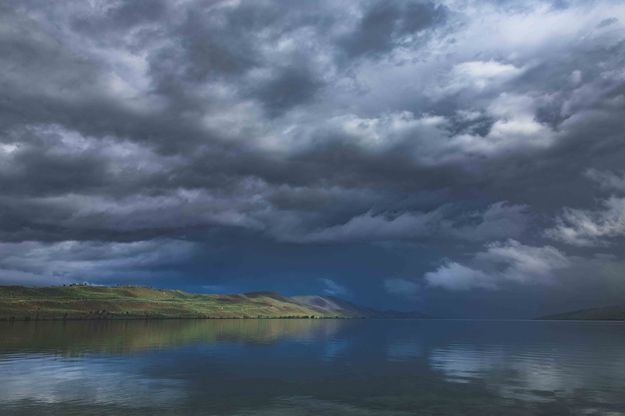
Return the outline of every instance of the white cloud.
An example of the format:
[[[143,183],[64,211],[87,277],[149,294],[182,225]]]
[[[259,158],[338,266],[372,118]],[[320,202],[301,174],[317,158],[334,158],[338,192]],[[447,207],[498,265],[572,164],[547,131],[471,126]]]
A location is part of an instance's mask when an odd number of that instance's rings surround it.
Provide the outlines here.
[[[457,149],[465,153],[465,157],[469,155],[480,155],[492,157],[500,155],[530,150],[537,150],[549,148],[555,143],[557,136],[550,127],[536,120],[535,115],[540,97],[533,97],[529,95],[523,95],[503,93],[493,100],[484,111],[495,120],[488,133],[484,136],[472,134],[462,134],[452,137],[451,141]]]
[[[479,270],[473,269],[456,262],[449,262],[439,267],[436,271],[426,273],[424,278],[428,285],[432,287],[439,287],[451,290],[465,290],[477,288],[490,289],[497,289],[496,277]]]
[[[589,210],[569,208],[564,208],[562,214],[556,218],[556,225],[546,231],[546,235],[552,239],[576,246],[598,246],[608,244],[608,239],[618,237],[625,235],[625,198],[615,197],[613,196],[601,202],[602,208],[595,210]]]
[[[506,64],[492,60],[486,61],[472,61],[456,64],[452,70],[452,78],[447,88],[454,90],[459,90],[463,88],[470,87],[478,89],[483,89],[492,86],[496,86],[519,75],[523,72],[523,68],[519,68],[511,64]]]
[[[536,247],[524,245],[514,240],[503,242],[489,243],[484,251],[476,253],[467,265],[456,262],[447,262],[434,271],[425,274],[424,279],[430,287],[439,287],[451,290],[466,290],[477,288],[494,290],[499,288],[506,283],[529,284],[547,284],[552,282],[557,272],[570,266],[570,261],[562,252],[551,246]]]
[[[387,112],[375,116],[363,117],[353,114],[346,114],[330,118],[320,123],[297,119],[291,121],[295,124],[285,127],[284,134],[274,138],[284,148],[290,148],[293,154],[303,154],[320,145],[320,141],[335,142],[340,139],[351,146],[355,146],[373,157],[382,157],[399,152],[415,166],[428,167],[462,163],[484,157],[493,158],[512,153],[527,151],[536,151],[550,147],[556,142],[557,136],[549,126],[536,120],[535,114],[543,97],[528,95],[503,93],[494,98],[489,98],[484,108],[460,110],[463,115],[482,114],[495,120],[486,136],[470,133],[453,134],[452,120],[442,115],[407,111]],[[320,138],[320,130],[324,134]]]
[[[546,236],[560,242],[581,247],[604,246],[610,244],[612,239],[625,235],[625,197],[614,195],[600,201],[597,209],[580,209],[568,207],[563,208],[561,214],[556,217],[554,226],[544,232]],[[625,172],[617,172],[589,169],[584,172],[586,177],[596,182],[601,189],[619,194],[625,193]]]
[[[504,267],[501,274],[505,279],[522,283],[535,283],[548,282],[551,277],[553,272],[568,267],[570,263],[569,259],[559,250],[551,246],[536,247],[524,245],[514,240],[508,240],[507,242],[501,243],[492,243],[487,245],[487,250],[476,254],[475,259],[478,264],[492,265]]]

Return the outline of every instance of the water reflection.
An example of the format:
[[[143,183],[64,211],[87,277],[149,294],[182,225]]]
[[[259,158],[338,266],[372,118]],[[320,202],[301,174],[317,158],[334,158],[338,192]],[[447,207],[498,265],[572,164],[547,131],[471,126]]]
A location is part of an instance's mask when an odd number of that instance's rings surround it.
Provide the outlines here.
[[[625,415],[625,325],[590,323],[407,321],[281,320],[218,320],[210,321],[175,321],[24,323],[0,325],[0,414],[5,415],[31,414],[232,415],[404,415],[413,414],[450,415],[454,414],[559,415]]]
[[[433,368],[441,372],[447,381],[457,383],[480,383],[500,397],[527,401],[542,402],[576,400],[578,407],[585,407],[590,414],[598,409],[610,409],[620,414],[625,411],[625,398],[622,391],[625,386],[625,355],[622,348],[625,343],[625,328],[622,324],[578,323],[555,323],[517,322],[510,329],[499,328],[499,334],[506,334],[504,339],[466,337],[433,349],[430,353],[430,361]],[[493,324],[490,329],[498,329]]]
[[[4,405],[14,405],[23,402],[34,402],[51,405],[81,401],[97,405],[104,404],[116,404],[134,408],[143,406],[146,397],[150,397],[151,404],[159,406],[169,406],[178,402],[184,397],[184,382],[180,380],[143,376],[140,367],[128,366],[128,362],[117,362],[113,360],[104,360],[91,359],[76,361],[66,361],[53,359],[47,356],[31,356],[26,359],[10,360],[2,364],[2,385],[0,389],[0,402]]]
[[[294,341],[319,340],[331,337],[345,321],[337,320],[315,320],[299,319],[269,320],[243,319],[225,320],[175,320],[97,321],[41,322],[26,322],[0,323],[3,336],[0,346],[1,351],[49,351],[69,355],[91,352],[126,353],[137,352],[150,349],[162,349],[195,343],[238,342],[266,344],[275,342],[281,339],[289,339]]]

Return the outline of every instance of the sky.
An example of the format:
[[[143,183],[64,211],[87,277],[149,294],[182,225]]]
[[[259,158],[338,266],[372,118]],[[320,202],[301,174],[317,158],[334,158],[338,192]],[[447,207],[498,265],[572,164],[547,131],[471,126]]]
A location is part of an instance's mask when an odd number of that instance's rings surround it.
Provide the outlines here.
[[[440,317],[530,317],[569,309],[625,303],[625,2],[614,0],[494,0],[300,1],[242,0],[66,1],[0,0],[0,284],[51,285],[81,282],[100,285],[137,284],[214,294],[273,289],[287,295],[325,293],[374,307],[424,311]]]

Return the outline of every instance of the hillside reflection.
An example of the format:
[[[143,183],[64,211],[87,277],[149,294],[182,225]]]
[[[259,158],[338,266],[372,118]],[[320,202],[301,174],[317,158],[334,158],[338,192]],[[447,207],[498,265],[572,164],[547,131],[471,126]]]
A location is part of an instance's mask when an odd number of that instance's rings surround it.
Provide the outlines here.
[[[153,349],[162,349],[196,343],[230,342],[239,343],[269,344],[285,339],[305,341],[330,337],[348,322],[341,320],[319,320],[301,319],[271,320],[161,320],[139,321],[96,321],[3,323],[2,330],[4,335],[0,341],[0,351],[4,352],[19,351],[23,353],[25,349],[31,352],[52,352],[64,355],[73,355],[87,352],[130,353]]]

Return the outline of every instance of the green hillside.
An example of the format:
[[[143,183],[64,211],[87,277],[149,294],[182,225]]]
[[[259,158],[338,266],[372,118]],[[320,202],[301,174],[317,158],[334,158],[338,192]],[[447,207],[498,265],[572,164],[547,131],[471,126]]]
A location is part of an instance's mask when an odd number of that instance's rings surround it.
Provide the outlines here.
[[[168,318],[356,318],[369,316],[367,312],[345,302],[346,307],[337,307],[330,309],[319,307],[271,292],[263,292],[229,295],[210,295],[192,294],[177,290],[170,290],[133,286],[104,287],[81,285],[34,288],[15,286],[0,286],[0,320],[123,319]]]

